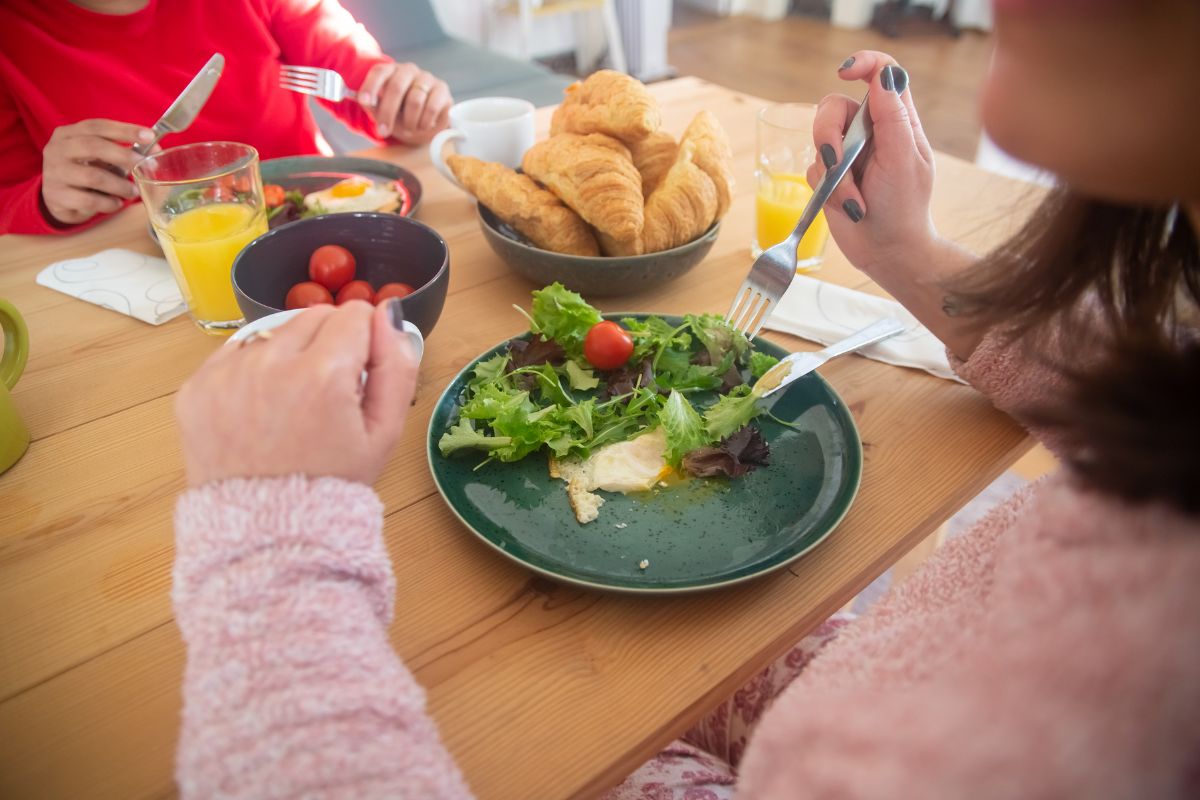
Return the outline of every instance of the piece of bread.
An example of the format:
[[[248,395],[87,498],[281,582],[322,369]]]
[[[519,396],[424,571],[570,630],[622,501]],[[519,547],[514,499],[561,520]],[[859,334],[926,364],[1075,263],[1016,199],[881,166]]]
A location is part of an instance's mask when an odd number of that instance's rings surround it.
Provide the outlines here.
[[[524,172],[550,190],[600,233],[622,243],[634,242],[642,231],[644,216],[640,174],[633,165],[628,149],[617,140],[601,134],[584,135],[564,133],[534,144],[525,154],[522,165]]]
[[[532,179],[498,163],[485,162],[472,157],[450,154],[445,161],[461,184],[483,204],[537,247],[555,252],[586,256],[598,256],[600,251],[595,237],[586,223],[554,194],[538,186]]]
[[[716,188],[718,201],[716,219],[723,218],[731,203],[734,184],[732,173],[733,152],[727,134],[714,114],[706,109],[697,113],[686,129],[680,141],[680,146],[690,143],[694,149],[694,163],[710,177]]]
[[[652,253],[673,248],[691,241],[705,232],[715,219],[718,205],[718,193],[713,181],[706,172],[694,163],[694,144],[685,143],[680,145],[678,157],[661,184],[646,201],[643,235],[645,253]]]
[[[599,70],[580,82],[575,82],[565,90],[563,103],[554,111],[551,122],[551,136],[566,132],[583,134],[602,133],[630,142],[638,140],[658,130],[661,124],[661,113],[657,101],[640,81],[626,74],[610,70]]]
[[[595,234],[600,247],[601,254],[610,257],[617,257],[641,255],[645,252],[644,240],[641,235],[631,240],[619,241],[596,230]]]
[[[648,197],[661,182],[675,161],[678,151],[678,144],[670,134],[664,131],[657,131],[638,141],[628,144],[632,160],[641,175],[643,196]]]

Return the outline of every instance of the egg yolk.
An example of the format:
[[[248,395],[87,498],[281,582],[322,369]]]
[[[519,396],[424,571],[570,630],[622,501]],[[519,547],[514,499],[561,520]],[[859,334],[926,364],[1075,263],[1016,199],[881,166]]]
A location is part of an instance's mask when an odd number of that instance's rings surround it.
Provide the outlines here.
[[[355,197],[363,195],[371,183],[360,179],[349,178],[336,184],[330,188],[330,194],[334,197],[342,198],[351,197]]]

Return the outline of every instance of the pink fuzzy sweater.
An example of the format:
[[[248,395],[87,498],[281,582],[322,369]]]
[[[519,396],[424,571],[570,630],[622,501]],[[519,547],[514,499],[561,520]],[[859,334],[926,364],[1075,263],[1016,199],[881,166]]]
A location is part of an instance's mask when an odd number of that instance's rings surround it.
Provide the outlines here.
[[[740,797],[1155,798],[1200,797],[1200,522],[1157,506],[1134,507],[1080,489],[1058,474],[1018,494],[965,535],[940,548],[923,568],[839,636],[778,699],[756,729],[740,769]],[[381,506],[370,488],[330,479],[297,478],[229,481],[190,491],[178,502],[174,603],[188,652],[177,776],[184,797],[467,797],[469,790],[424,710],[423,692],[388,644],[395,583],[381,536]],[[958,371],[1003,408],[1012,409],[1054,382],[990,340]]]

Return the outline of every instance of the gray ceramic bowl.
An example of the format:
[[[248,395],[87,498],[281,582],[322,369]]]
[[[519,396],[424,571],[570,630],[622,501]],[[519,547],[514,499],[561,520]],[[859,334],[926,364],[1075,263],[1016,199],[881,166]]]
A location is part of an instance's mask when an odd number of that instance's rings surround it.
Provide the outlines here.
[[[308,259],[316,248],[328,244],[337,244],[347,248],[355,257],[357,268],[356,278],[366,280],[376,288],[391,282],[404,282],[414,287],[415,291],[401,301],[405,318],[414,323],[425,338],[429,337],[443,308],[449,281],[449,255],[447,246],[439,234],[422,222],[392,214],[368,213],[340,213],[299,220],[269,231],[246,246],[235,259],[232,269],[232,280],[238,304],[248,322],[283,310],[287,292],[295,283],[308,280]]]
[[[691,269],[705,257],[717,239],[721,223],[716,223],[700,237],[682,246],[665,251],[638,256],[620,257],[593,257],[562,254],[534,247],[500,220],[484,205],[478,204],[480,228],[493,251],[512,269],[540,287],[558,281],[568,288],[585,295],[596,296],[632,294],[676,279]]]

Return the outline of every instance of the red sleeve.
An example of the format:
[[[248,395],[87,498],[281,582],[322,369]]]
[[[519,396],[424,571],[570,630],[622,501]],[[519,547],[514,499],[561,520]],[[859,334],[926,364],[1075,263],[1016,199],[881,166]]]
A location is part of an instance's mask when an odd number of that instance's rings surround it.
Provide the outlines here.
[[[0,235],[13,233],[31,234],[63,233],[74,230],[77,226],[62,228],[52,225],[43,213],[41,202],[41,152],[33,143],[7,89],[0,83],[0,155],[0,218]]]
[[[358,89],[373,65],[392,61],[381,50],[377,42],[365,28],[335,0],[267,0],[270,29],[280,49],[284,63],[328,68],[337,71],[351,89]],[[370,138],[376,138],[374,120],[354,101],[322,103],[339,118]]]

